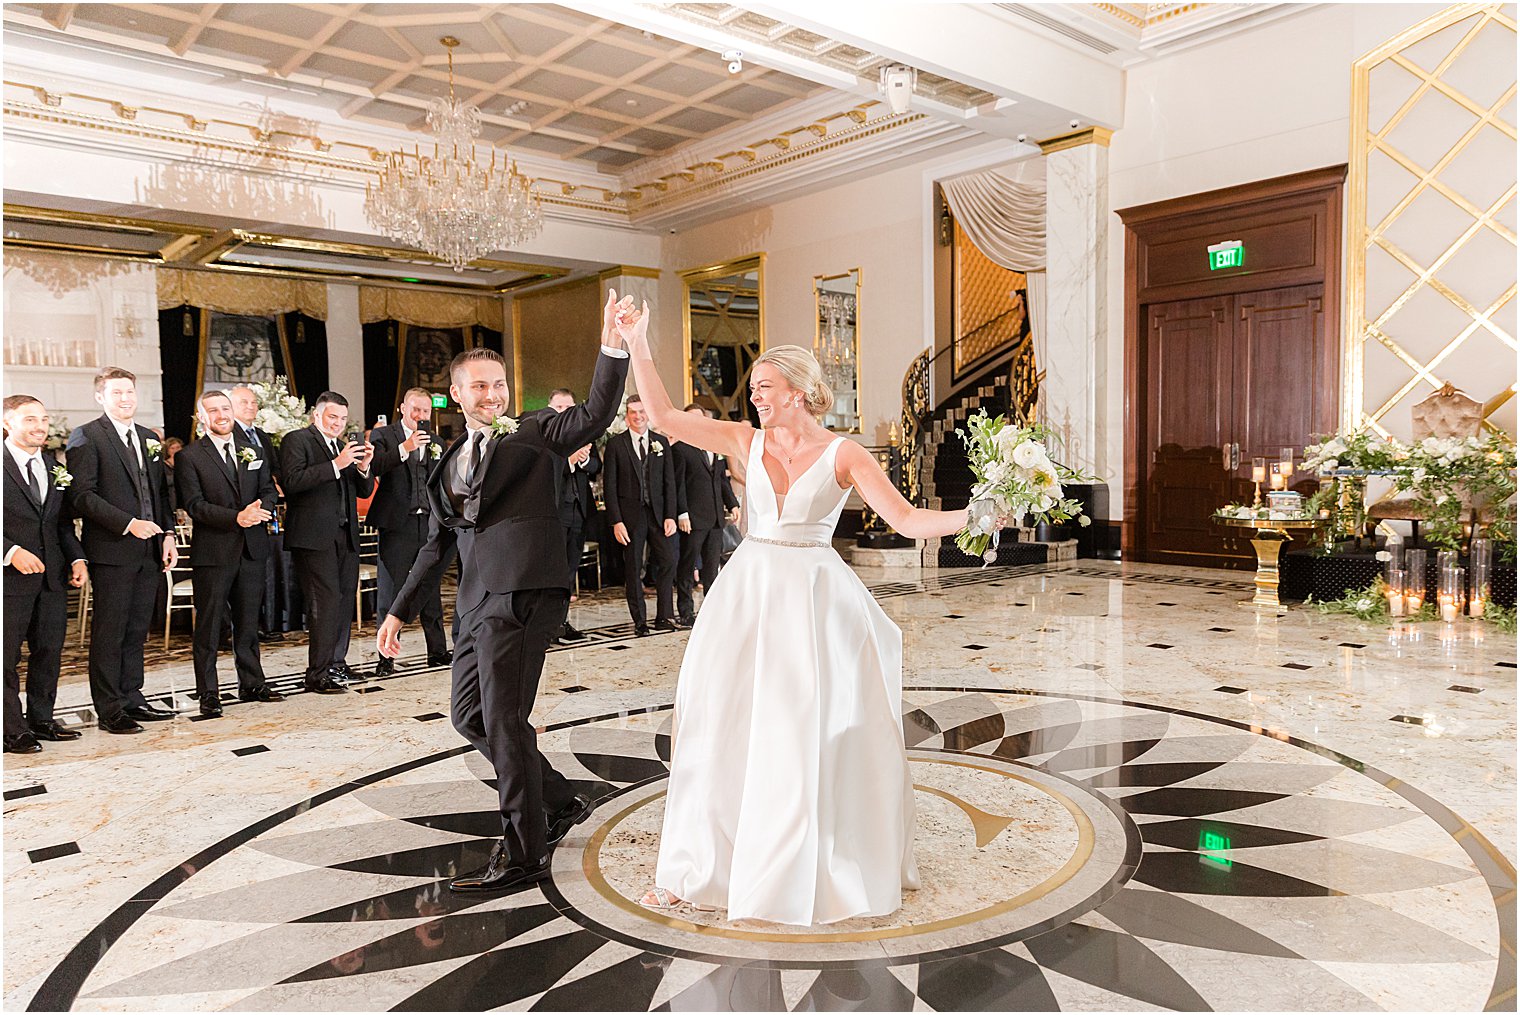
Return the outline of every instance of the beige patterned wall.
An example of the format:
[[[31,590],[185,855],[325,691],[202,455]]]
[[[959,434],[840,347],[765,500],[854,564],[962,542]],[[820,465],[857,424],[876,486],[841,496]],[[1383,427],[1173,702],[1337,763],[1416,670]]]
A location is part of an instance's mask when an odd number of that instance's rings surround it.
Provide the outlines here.
[[[1348,340],[1344,423],[1409,439],[1411,407],[1448,381],[1485,404],[1487,426],[1514,434],[1516,429],[1516,28],[1513,5],[1462,4],[1447,8],[1367,54],[1354,64],[1349,210]]]

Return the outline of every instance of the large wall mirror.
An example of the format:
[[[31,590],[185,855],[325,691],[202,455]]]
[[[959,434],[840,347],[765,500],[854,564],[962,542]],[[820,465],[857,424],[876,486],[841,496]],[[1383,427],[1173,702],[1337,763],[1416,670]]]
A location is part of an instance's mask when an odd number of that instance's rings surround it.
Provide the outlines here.
[[[831,412],[822,417],[822,424],[833,431],[855,433],[862,431],[859,404],[859,356],[858,307],[862,270],[855,268],[841,274],[814,276],[815,314],[816,314],[814,352],[821,365],[825,381],[833,391],[835,399]]]
[[[719,418],[734,420],[748,419],[759,425],[747,396],[750,373],[765,344],[763,293],[764,253],[743,259],[681,272],[685,288],[684,326],[687,361],[686,380],[686,399],[712,409]]]

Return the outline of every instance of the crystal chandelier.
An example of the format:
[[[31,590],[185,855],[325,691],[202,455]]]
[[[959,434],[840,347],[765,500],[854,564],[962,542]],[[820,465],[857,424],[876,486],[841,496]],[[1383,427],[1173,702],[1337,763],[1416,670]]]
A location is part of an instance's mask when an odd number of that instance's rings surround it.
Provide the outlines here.
[[[424,156],[418,147],[411,153],[396,151],[388,154],[378,182],[366,186],[365,212],[371,224],[387,236],[430,253],[460,272],[469,262],[492,251],[511,249],[537,236],[543,227],[538,197],[532,193],[532,181],[518,172],[515,164],[502,155],[500,167],[493,147],[488,163],[476,155],[475,140],[480,132],[480,109],[455,99],[453,80],[453,50],[460,40],[447,35],[440,40],[448,51],[449,97],[432,99],[426,120],[434,139],[432,156]]]

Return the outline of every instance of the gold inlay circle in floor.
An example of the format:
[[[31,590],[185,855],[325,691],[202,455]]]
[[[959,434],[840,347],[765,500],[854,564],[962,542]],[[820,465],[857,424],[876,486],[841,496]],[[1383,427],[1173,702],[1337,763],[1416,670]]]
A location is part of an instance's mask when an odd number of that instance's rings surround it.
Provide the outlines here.
[[[891,915],[848,920],[824,926],[793,927],[752,920],[727,921],[723,912],[656,911],[637,902],[653,884],[663,812],[664,790],[638,799],[603,822],[589,838],[582,857],[583,873],[595,892],[619,910],[665,927],[698,935],[762,942],[819,943],[859,942],[932,934],[1001,916],[1047,896],[1075,877],[1092,856],[1095,836],[1091,818],[1061,787],[1000,766],[910,753],[917,815],[915,845],[921,888],[903,892],[903,907]]]

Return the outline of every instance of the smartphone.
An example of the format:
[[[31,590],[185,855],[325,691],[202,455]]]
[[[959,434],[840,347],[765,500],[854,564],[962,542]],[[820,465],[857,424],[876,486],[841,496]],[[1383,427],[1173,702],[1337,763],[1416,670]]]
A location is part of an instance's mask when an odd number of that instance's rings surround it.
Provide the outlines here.
[[[377,416],[374,426],[376,428],[384,427],[388,425],[388,416],[385,414],[381,414]]]
[[[432,423],[430,419],[418,420],[416,428],[423,431],[431,434],[432,430]]]

